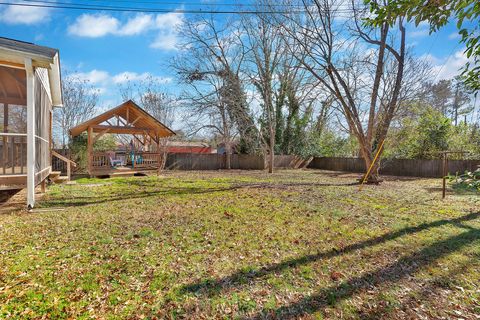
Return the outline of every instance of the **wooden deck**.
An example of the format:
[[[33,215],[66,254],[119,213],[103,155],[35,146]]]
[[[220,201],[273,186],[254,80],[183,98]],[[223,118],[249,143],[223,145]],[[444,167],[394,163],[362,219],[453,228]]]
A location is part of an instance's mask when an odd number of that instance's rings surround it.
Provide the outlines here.
[[[27,175],[25,174],[18,174],[16,175],[0,175],[0,190],[10,190],[21,189],[26,187],[27,179]]]
[[[158,169],[154,168],[136,168],[134,169],[130,167],[118,167],[114,168],[107,168],[95,169],[89,174],[93,177],[123,177],[139,175],[154,175],[158,173]]]

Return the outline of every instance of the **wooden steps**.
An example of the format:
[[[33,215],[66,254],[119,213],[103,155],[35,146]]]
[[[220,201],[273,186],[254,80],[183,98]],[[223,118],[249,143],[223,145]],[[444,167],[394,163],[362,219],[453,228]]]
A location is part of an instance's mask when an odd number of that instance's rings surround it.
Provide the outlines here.
[[[69,180],[68,177],[69,176],[61,176],[61,172],[59,171],[52,171],[49,176],[50,181],[51,181],[56,184],[61,184],[66,182]]]
[[[158,174],[158,169],[131,169],[127,168],[115,169],[111,168],[113,169],[96,170],[91,173],[92,178],[93,177],[109,178],[118,177],[125,177],[140,176],[153,175]]]

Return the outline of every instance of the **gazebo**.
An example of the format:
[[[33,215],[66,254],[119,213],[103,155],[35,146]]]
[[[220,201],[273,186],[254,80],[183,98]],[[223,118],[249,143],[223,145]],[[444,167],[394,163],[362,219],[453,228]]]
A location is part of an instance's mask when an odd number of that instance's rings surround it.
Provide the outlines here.
[[[148,113],[131,100],[128,100],[120,105],[104,113],[74,127],[70,129],[70,133],[73,138],[87,131],[87,147],[88,159],[87,170],[90,176],[107,176],[130,175],[145,173],[148,171],[156,171],[160,168],[164,152],[162,152],[162,138],[176,135],[173,131]],[[131,139],[129,145],[129,150],[113,150],[105,152],[100,152],[94,151],[94,145],[97,140],[105,134],[117,134],[122,136],[131,135]]]

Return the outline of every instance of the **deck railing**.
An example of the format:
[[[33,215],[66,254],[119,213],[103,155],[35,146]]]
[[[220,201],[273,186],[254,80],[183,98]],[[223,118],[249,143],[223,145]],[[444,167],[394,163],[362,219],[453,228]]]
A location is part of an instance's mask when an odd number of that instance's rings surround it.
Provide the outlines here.
[[[0,167],[0,174],[7,175],[27,174],[26,165],[26,159],[27,149],[26,134],[18,133],[0,133],[0,156],[1,160]]]
[[[97,169],[108,168],[111,166],[109,157],[107,153],[103,152],[96,152],[91,155],[91,159],[90,163],[92,169]]]
[[[134,169],[158,168],[161,158],[161,154],[152,152],[138,152],[134,154],[127,153],[123,152],[118,152],[114,153],[110,152],[94,152],[90,157],[90,171],[94,171],[110,169],[112,168],[110,158],[118,160],[120,158],[124,160],[124,166],[130,167]]]

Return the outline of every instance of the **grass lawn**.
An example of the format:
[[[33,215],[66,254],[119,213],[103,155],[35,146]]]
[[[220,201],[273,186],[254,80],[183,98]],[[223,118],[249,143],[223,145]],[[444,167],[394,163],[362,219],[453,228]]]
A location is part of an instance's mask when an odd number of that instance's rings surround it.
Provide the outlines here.
[[[263,172],[168,172],[162,177],[142,177],[107,179],[82,179],[75,185],[51,186],[35,213],[17,212],[0,215],[0,318],[145,319],[181,318],[208,319],[238,318],[319,319],[351,318],[374,319],[447,318],[480,319],[480,199],[479,195],[451,194],[442,202],[439,179],[389,179],[379,186],[366,186],[361,192],[352,184],[357,176],[310,170],[288,170],[269,175]]]

